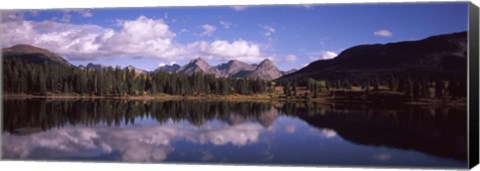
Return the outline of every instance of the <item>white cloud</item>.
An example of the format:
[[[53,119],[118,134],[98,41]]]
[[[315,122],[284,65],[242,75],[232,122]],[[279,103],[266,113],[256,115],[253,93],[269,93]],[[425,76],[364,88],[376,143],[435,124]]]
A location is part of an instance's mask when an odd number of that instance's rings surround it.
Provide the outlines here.
[[[314,5],[312,4],[300,4],[302,5],[297,5],[300,7],[311,10],[312,9],[314,9]]]
[[[68,10],[63,10],[64,14],[63,15],[61,19],[60,17],[60,21],[63,22],[67,23],[71,21],[70,20],[72,16],[71,12],[72,13],[77,13],[81,15],[81,16],[86,18],[91,17],[94,15],[89,11],[91,10],[77,9],[66,9]]]
[[[330,51],[326,51],[322,53],[322,59],[331,59],[335,58],[338,54],[334,52]]]
[[[37,15],[38,17],[38,12],[40,11],[37,10],[31,10],[30,9],[29,14],[36,17]]]
[[[332,51],[323,51],[319,52],[307,53],[308,56],[309,54],[309,58],[313,61],[322,59],[323,60],[332,59],[339,55],[338,54]]]
[[[229,28],[231,24],[231,23],[224,21],[221,21],[219,22],[221,26],[222,25],[225,29],[229,29]]]
[[[78,14],[79,13],[84,17],[91,17],[94,15],[89,11],[91,10],[77,10]]]
[[[1,26],[2,28],[2,41],[6,47],[21,43],[30,44],[51,50],[74,60],[90,60],[100,57],[127,56],[133,54],[138,56],[163,58],[168,57],[163,55],[170,51],[175,34],[169,30],[168,25],[164,24],[162,20],[155,20],[140,16],[135,20],[119,21],[120,31],[114,31],[113,29],[101,27],[96,25],[78,25],[67,23],[62,23],[51,21],[43,21],[39,22],[22,20],[18,21],[3,22]]]
[[[191,43],[186,46],[186,49],[191,52],[193,52],[207,59],[223,60],[224,61],[233,59],[242,61],[247,62],[258,62],[266,58],[266,56],[262,55],[260,51],[260,45],[255,43],[243,40],[239,39],[241,40],[236,40],[232,42],[221,40],[217,40],[211,43],[204,41],[200,41]]]
[[[158,64],[158,67],[162,67],[168,65],[166,63],[162,62]],[[174,61],[172,61],[172,63],[171,61],[169,65],[173,65],[177,63]]]
[[[204,30],[200,35],[201,36],[210,36],[216,31],[216,27],[208,24],[205,24],[201,26]]]
[[[276,30],[271,26],[261,25],[261,28],[265,29],[264,30],[263,35],[268,38],[270,38],[272,34],[276,32]]]
[[[289,54],[291,55],[287,55],[285,58],[286,61],[289,62],[294,62],[298,59],[297,58],[295,55]]]
[[[168,19],[168,13],[166,11],[164,14],[164,19]]]
[[[156,58],[162,61],[178,61],[184,59],[192,59],[198,57],[221,60],[228,60],[235,59],[246,62],[257,62],[268,57],[270,57],[261,53],[260,45],[256,43],[239,39],[234,41],[217,40],[212,42],[204,41],[196,41],[184,44],[176,43],[175,41],[176,35],[162,19],[154,19],[141,16],[134,20],[117,20],[118,30],[89,24],[79,24],[65,23],[53,21],[34,21],[24,20],[22,13],[2,13],[1,36],[2,46],[7,47],[17,44],[29,44],[50,50],[63,56],[70,60],[94,60],[99,58],[130,57],[133,55],[144,58]],[[206,34],[211,34],[216,28],[209,25],[205,25]],[[189,31],[184,29],[179,32],[181,33]]]
[[[376,31],[373,33],[375,36],[387,37],[391,37],[393,34],[391,31],[384,29]]]
[[[239,5],[235,6],[229,6],[236,11],[242,11],[246,9],[248,7],[246,6],[242,6]]]
[[[60,20],[61,22],[65,22],[66,23],[70,22],[71,16],[71,15],[69,12],[65,12],[61,19]]]
[[[9,22],[18,22],[23,21],[23,19],[24,13],[22,13],[11,11],[0,11],[0,15],[2,23]]]

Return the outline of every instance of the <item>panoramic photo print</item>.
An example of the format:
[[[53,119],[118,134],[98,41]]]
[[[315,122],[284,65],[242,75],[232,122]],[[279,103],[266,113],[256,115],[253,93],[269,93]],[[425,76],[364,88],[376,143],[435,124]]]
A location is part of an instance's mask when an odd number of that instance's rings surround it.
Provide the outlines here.
[[[75,161],[143,163],[247,164],[258,165],[345,166],[444,168],[464,168],[468,167],[467,146],[467,58],[468,2],[452,2],[448,3],[410,3],[219,6],[26,10],[1,10],[0,38],[2,61],[3,102],[1,145],[1,158],[5,160]]]

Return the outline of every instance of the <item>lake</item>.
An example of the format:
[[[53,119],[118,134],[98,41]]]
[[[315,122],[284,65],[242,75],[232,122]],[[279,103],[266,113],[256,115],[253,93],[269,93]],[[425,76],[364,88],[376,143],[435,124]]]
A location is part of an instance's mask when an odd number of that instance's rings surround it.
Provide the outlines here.
[[[2,130],[2,159],[13,160],[95,161],[165,163],[242,164],[344,166],[446,167],[459,168],[467,168],[467,119],[465,107],[439,107],[377,104],[373,106],[364,104],[320,104],[309,102],[286,103],[282,102],[244,102],[182,101],[100,100],[85,100],[3,99],[4,111]]]

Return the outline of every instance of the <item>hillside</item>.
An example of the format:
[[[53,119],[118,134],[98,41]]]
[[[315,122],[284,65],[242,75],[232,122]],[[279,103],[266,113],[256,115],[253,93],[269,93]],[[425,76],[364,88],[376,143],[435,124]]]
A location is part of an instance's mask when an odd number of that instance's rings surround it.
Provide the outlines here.
[[[2,49],[2,57],[7,60],[10,59],[17,59],[27,63],[36,63],[34,64],[48,63],[59,64],[67,66],[74,66],[71,64],[66,60],[62,57],[56,54],[45,49],[40,48],[29,45],[21,44],[10,47]]]
[[[467,32],[456,33],[434,36],[416,41],[408,41],[384,44],[361,45],[350,48],[339,54],[336,58],[328,60],[319,60],[311,63],[307,66],[294,73],[283,76],[279,80],[286,80],[301,77],[320,79],[337,79],[342,78],[363,79],[373,77],[379,77],[393,75],[399,75],[413,77],[426,77],[430,78],[434,77],[449,78],[461,76],[466,78],[467,60]]]

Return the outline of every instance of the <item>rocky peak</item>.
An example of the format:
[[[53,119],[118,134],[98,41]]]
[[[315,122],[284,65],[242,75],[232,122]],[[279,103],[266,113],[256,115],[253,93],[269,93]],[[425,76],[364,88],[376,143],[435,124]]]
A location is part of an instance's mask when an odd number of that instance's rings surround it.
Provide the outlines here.
[[[139,69],[131,65],[127,65],[129,66],[124,67],[129,70],[134,70],[136,74],[140,74],[147,73],[145,70]]]
[[[273,63],[270,59],[266,58],[266,59],[262,61],[259,65],[260,66],[273,66]]]
[[[283,74],[273,63],[270,59],[266,58],[268,59],[263,60],[250,75],[250,77],[258,78],[262,79],[271,80],[281,77]]]
[[[207,74],[212,74],[218,76],[219,76],[218,70],[217,69],[210,66],[207,62],[200,58],[196,58],[189,63],[183,66],[178,69],[178,72],[181,73],[185,74],[190,75],[197,72],[201,72]]]
[[[163,71],[168,72],[175,72],[180,69],[181,66],[177,64],[173,64],[171,65],[165,65],[161,66],[154,71],[155,72]]]

